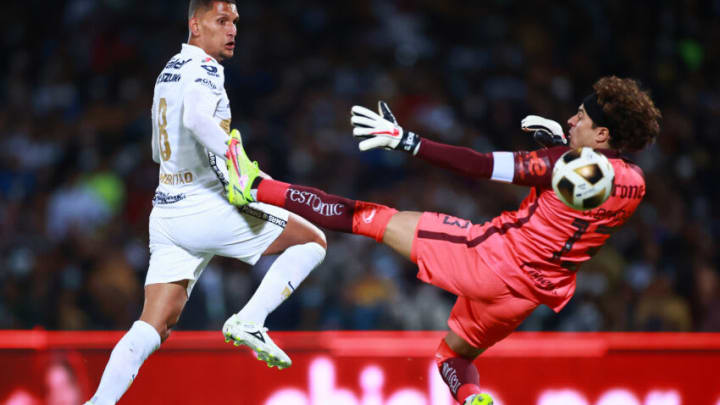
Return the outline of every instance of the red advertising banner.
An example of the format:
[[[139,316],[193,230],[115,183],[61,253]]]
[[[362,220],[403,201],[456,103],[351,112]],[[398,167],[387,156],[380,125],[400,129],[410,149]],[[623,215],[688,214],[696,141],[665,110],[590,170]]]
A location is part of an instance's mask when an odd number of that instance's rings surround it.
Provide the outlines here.
[[[432,357],[443,332],[277,332],[272,335],[293,359],[293,366],[285,370],[270,369],[253,358],[248,350],[225,344],[220,332],[175,332],[159,351],[149,358],[120,404],[348,405],[455,405],[439,375]],[[517,333],[489,350],[476,361],[483,389],[492,394],[499,405],[720,405],[720,334],[606,333]],[[0,331],[0,405],[76,405],[89,398],[96,387],[112,348],[123,332],[78,332]]]

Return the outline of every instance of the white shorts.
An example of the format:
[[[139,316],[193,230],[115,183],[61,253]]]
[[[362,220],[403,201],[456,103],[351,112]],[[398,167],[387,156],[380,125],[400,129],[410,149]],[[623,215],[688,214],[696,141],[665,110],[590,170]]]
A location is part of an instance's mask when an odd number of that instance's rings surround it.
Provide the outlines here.
[[[212,257],[216,255],[238,259],[251,265],[255,264],[266,249],[283,231],[289,216],[289,211],[281,208],[262,203],[253,203],[241,208],[225,203],[212,205],[202,212],[183,215],[182,210],[160,206],[154,207],[150,215],[149,226],[149,236],[150,260],[145,285],[189,280],[187,291],[189,297],[194,285]]]

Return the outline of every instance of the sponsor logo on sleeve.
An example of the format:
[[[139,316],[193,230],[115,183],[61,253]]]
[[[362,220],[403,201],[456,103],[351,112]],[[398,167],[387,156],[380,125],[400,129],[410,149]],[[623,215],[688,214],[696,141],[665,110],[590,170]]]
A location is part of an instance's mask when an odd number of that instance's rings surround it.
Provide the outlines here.
[[[167,73],[162,73],[158,78],[156,83],[175,83],[180,81],[181,79],[181,75],[179,74]]]
[[[218,91],[218,87],[210,80],[205,78],[196,78],[195,82],[209,88],[214,91]]]
[[[458,390],[461,385],[459,378],[457,377],[457,373],[454,367],[450,366],[447,362],[443,362],[442,367],[442,371],[441,373],[443,378],[448,385],[453,394],[457,394]]]
[[[179,69],[192,60],[191,58],[189,59],[184,60],[176,59],[171,59],[165,67],[164,69]]]
[[[345,205],[341,203],[330,203],[322,201],[321,197],[314,193],[309,191],[305,191],[289,188],[287,191],[289,199],[294,202],[308,206],[315,212],[323,216],[342,216]]]
[[[551,173],[550,169],[551,165],[548,158],[545,156],[541,156],[535,151],[530,152],[521,152],[517,154],[515,173],[518,173],[519,178],[523,180],[529,177],[542,177]]]

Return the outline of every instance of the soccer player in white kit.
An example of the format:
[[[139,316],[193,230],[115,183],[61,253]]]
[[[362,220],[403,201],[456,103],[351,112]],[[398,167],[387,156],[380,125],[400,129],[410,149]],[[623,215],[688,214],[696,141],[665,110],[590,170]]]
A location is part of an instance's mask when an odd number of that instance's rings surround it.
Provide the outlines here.
[[[191,0],[189,7],[189,41],[165,66],[156,81],[152,110],[152,143],[153,159],[160,164],[159,185],[156,191],[149,223],[151,257],[145,284],[145,299],[142,314],[113,349],[96,393],[87,404],[98,405],[115,404],[129,387],[143,362],[169,336],[171,328],[176,324],[195,283],[212,257],[216,255],[235,258],[253,265],[263,254],[279,254],[246,306],[226,321],[222,329],[226,340],[249,346],[271,367],[285,368],[291,365],[291,360],[271,339],[263,325],[266,317],[281,303],[324,258],[326,246],[324,234],[304,219],[283,209],[260,203],[241,210],[229,203],[224,194],[224,183],[227,178],[224,160],[230,131],[231,112],[224,84],[224,70],[220,62],[233,56],[238,16],[235,0]]]

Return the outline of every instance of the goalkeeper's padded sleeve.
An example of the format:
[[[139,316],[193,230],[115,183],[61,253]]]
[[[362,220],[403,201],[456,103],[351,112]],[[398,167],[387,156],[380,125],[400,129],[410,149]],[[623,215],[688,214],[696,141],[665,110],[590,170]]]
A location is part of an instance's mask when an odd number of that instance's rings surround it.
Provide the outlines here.
[[[552,168],[556,160],[570,148],[564,146],[560,146],[534,151],[503,152],[481,153],[468,148],[444,144],[423,138],[417,156],[436,166],[452,170],[465,176],[477,179],[489,179],[495,181],[511,183],[525,186],[545,188],[551,187]]]
[[[416,156],[434,165],[455,171],[466,176],[478,179],[490,179],[493,172],[494,159],[493,154],[487,153],[480,153],[469,148],[450,145],[432,141],[426,138],[422,138],[418,152]]]
[[[197,140],[208,150],[224,160],[227,147],[226,142],[229,136],[225,132],[219,125],[214,117],[215,111],[220,98],[215,96],[208,90],[201,86],[189,85],[187,89],[183,92],[183,125],[190,130]]]

